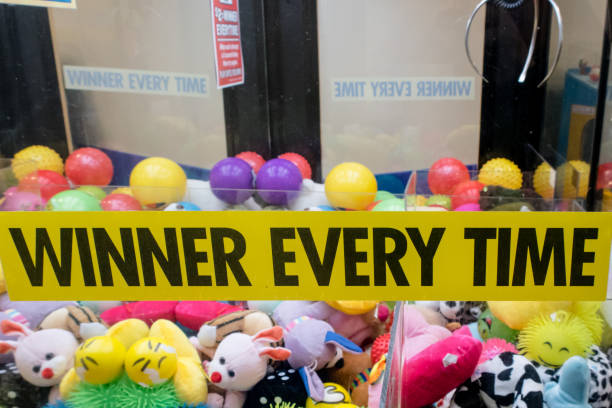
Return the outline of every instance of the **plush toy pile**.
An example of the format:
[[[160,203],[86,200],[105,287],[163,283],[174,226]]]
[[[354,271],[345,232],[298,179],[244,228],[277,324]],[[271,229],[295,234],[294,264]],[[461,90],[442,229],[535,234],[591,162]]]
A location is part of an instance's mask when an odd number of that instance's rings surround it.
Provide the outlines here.
[[[608,407],[612,405],[612,369],[607,352],[610,348],[610,320],[612,304],[595,302],[418,302],[401,306],[401,332],[394,333],[402,358],[391,374],[401,376],[399,407],[450,407],[454,408],[485,407],[569,408]]]
[[[210,301],[161,302],[11,302],[5,293],[0,296],[2,308],[1,333],[0,406],[94,408],[134,407],[145,408],[202,407],[220,408],[391,407],[450,407],[604,408],[612,406],[612,368],[608,354],[612,354],[611,304],[595,302],[419,302],[397,304],[393,312],[384,302],[313,302],[303,301],[222,303]]]
[[[2,306],[0,350],[4,359],[0,368],[0,406],[94,408],[136,407],[143,408],[204,407],[232,407],[293,408],[321,406],[364,407],[380,398],[390,333],[391,314],[388,304],[379,302],[237,302],[233,304],[209,301],[167,302],[11,302],[5,292],[0,298]]]

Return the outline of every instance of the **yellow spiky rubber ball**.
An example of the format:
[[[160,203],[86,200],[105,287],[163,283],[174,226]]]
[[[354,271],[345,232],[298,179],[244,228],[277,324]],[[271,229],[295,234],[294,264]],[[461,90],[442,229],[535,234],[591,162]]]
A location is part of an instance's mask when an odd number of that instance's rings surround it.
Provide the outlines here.
[[[594,343],[591,333],[585,323],[577,315],[564,311],[559,311],[548,315],[542,314],[533,318],[524,329],[520,332],[518,346],[519,351],[531,360],[549,367],[560,368],[566,360],[573,356],[579,356],[586,357],[589,349]]]
[[[511,189],[519,189],[522,185],[522,173],[519,167],[513,162],[504,158],[495,158],[486,162],[482,167],[479,173],[478,180],[481,183],[485,185],[496,185]]]
[[[590,169],[589,163],[579,160],[570,160],[562,165],[557,169],[557,173],[562,191],[562,197],[567,199],[580,197],[581,198],[585,198],[587,194]]]
[[[552,167],[546,162],[542,162],[536,169],[534,173],[533,180],[533,184],[535,192],[544,198],[548,199],[552,199],[554,197],[555,175],[556,173]]]
[[[45,146],[38,145],[34,145],[23,149],[15,154],[12,164],[12,169],[15,177],[19,180],[32,173],[37,170],[49,170],[54,171],[60,174],[63,174],[64,168],[63,162],[59,154],[52,149]]]

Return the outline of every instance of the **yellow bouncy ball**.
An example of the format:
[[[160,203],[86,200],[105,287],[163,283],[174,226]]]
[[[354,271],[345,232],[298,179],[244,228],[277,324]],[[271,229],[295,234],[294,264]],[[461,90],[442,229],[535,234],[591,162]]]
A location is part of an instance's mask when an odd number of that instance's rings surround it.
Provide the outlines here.
[[[183,200],[185,194],[187,178],[182,168],[177,164],[171,160],[165,158],[155,157],[151,157],[139,162],[132,171],[130,177],[130,187],[134,197],[140,201],[142,205],[147,205],[159,203],[169,203]]]
[[[77,350],[75,354],[75,367],[76,373],[81,380],[91,384],[97,385],[110,383],[121,375],[123,371],[123,366],[126,350],[123,344],[115,338],[108,336],[98,336],[86,340]]]
[[[523,179],[521,170],[516,164],[509,160],[504,158],[495,158],[486,162],[479,171],[478,181],[485,185],[496,185],[511,189],[517,189],[521,188]]]
[[[108,194],[124,194],[132,196],[134,196],[134,195],[129,187],[120,187],[118,188],[117,188],[110,193]]]
[[[580,160],[571,160],[561,165],[557,170],[557,175],[562,193],[562,197],[568,199],[580,197],[581,198],[585,198],[587,194],[589,178],[590,168],[589,164]]]
[[[63,162],[59,154],[52,149],[45,146],[38,145],[34,145],[21,150],[16,153],[12,162],[12,169],[15,177],[19,180],[37,170],[51,170],[63,175],[64,167]]]
[[[353,162],[347,162],[338,165],[331,170],[325,181],[325,188],[326,196],[332,206],[342,208],[353,210],[365,210],[374,201],[377,190],[377,182],[373,173],[366,167],[361,164]]]
[[[125,370],[130,379],[141,386],[146,387],[162,384],[171,379],[177,370],[177,354],[175,349],[159,338],[151,337],[146,337],[133,344],[127,352],[125,360]]]
[[[377,301],[325,301],[328,305],[347,314],[354,315],[363,314],[375,309],[378,303]]]
[[[566,360],[573,356],[579,356],[586,357],[589,349],[594,343],[591,332],[585,323],[577,315],[564,311],[560,311],[547,315],[543,314],[533,318],[519,334],[518,350],[529,359],[553,368],[561,367]]]
[[[548,199],[552,199],[554,195],[555,177],[556,172],[554,170],[548,163],[542,162],[536,169],[534,173],[533,180],[534,191],[544,198]]]

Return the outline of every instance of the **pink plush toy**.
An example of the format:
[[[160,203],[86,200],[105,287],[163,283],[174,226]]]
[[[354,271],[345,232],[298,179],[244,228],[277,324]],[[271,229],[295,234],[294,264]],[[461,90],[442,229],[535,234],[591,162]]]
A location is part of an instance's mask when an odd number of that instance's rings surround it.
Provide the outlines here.
[[[242,333],[234,333],[227,336],[218,346],[212,361],[204,363],[205,369],[213,384],[226,390],[225,397],[217,393],[208,392],[208,405],[212,408],[242,408],[246,398],[246,392],[266,376],[269,360],[287,360],[290,356],[292,351],[281,347],[269,347],[270,343],[277,342],[283,339],[283,331],[281,327],[275,326],[270,329],[264,330],[251,337]]]
[[[17,187],[11,187],[4,192],[4,200],[0,205],[0,211],[37,211],[45,209],[46,202],[38,195],[31,192],[17,191]]]
[[[433,344],[450,336],[451,332],[447,329],[443,327],[435,325],[430,325],[425,319],[421,312],[415,306],[405,305],[403,313],[404,318],[403,327],[403,352],[402,357],[407,360]]]
[[[212,301],[186,301],[182,302],[172,301],[141,301],[121,305],[105,311],[100,316],[108,325],[112,325],[120,321],[130,318],[136,318],[144,321],[149,325],[160,319],[165,319],[173,322],[177,322],[190,329],[196,331],[205,323],[221,315],[241,310],[242,308],[223,303]]]
[[[56,386],[60,383],[63,377],[73,365],[74,354],[78,346],[77,340],[71,332],[59,329],[50,329],[33,332],[24,325],[10,320],[3,320],[0,324],[0,329],[3,334],[17,336],[17,341],[0,341],[0,353],[14,352],[15,362],[18,370],[24,379],[34,385],[42,387]],[[58,396],[57,387],[49,394],[52,401]]]
[[[402,375],[402,393],[401,408],[418,408],[435,403],[460,385],[474,373],[482,350],[482,343],[470,336],[462,335],[453,335],[435,343],[408,359],[404,360]]]

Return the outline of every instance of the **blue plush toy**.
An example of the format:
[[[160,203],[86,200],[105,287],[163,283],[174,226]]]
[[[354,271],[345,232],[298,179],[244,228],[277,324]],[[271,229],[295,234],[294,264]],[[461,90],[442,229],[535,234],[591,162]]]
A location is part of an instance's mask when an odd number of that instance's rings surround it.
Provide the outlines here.
[[[551,381],[545,385],[544,394],[544,400],[549,408],[589,408],[592,406],[588,404],[589,395],[590,373],[587,362],[584,358],[577,356],[573,356],[565,362],[560,370],[558,383]]]

